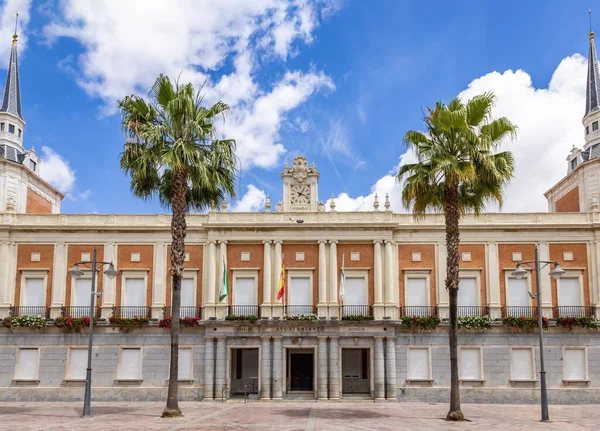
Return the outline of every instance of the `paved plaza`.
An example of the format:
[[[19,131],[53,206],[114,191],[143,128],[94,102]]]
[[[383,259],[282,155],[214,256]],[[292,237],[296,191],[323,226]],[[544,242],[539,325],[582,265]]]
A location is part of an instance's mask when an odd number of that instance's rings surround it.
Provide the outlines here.
[[[447,410],[447,404],[346,402],[333,403],[295,402],[266,403],[235,401],[230,401],[224,404],[216,402],[192,402],[180,403],[186,417],[178,419],[163,419],[159,417],[164,404],[155,402],[119,403],[96,402],[92,405],[93,419],[80,419],[81,403],[0,403],[0,430],[145,430],[276,430],[280,431],[339,430],[505,430],[558,430],[562,431],[600,429],[599,405],[578,405],[550,406],[550,414],[554,423],[548,424],[539,423],[539,405],[505,405],[465,404],[462,409],[471,422],[449,423],[443,420]]]

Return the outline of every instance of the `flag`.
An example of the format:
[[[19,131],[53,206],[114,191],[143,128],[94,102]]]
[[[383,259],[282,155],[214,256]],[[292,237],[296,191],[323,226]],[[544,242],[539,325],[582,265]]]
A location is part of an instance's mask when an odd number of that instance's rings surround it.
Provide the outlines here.
[[[285,293],[285,287],[286,283],[285,276],[285,268],[283,260],[283,254],[282,256],[282,262],[280,278],[278,287],[277,300],[281,300],[283,297]]]
[[[343,303],[345,299],[345,280],[344,263],[344,259],[345,255],[343,253],[342,260],[342,265],[341,272],[340,285],[339,290],[340,302]]]
[[[223,272],[219,295],[219,302],[221,302],[227,297],[228,293],[228,280],[227,269],[224,255],[223,258]]]

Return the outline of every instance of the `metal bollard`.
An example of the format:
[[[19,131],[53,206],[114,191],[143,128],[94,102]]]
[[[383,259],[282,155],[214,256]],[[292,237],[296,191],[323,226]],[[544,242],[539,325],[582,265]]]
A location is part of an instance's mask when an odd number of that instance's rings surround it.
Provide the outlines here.
[[[226,392],[228,388],[227,384],[224,384],[222,387],[222,389],[221,400],[223,404],[226,396]]]
[[[246,384],[244,386],[244,403],[247,403],[248,397],[248,386],[250,385]]]

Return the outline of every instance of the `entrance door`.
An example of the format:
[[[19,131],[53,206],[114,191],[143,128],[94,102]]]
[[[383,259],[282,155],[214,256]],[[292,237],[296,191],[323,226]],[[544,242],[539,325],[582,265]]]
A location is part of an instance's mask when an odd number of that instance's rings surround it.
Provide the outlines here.
[[[369,364],[369,349],[358,349],[344,348],[342,351],[342,392],[345,394],[366,394],[370,393]]]
[[[289,369],[290,391],[313,391],[313,359],[314,357],[313,353],[299,353],[291,351],[289,358]]]
[[[259,357],[259,349],[232,349],[231,354],[231,394],[258,394],[258,379]]]

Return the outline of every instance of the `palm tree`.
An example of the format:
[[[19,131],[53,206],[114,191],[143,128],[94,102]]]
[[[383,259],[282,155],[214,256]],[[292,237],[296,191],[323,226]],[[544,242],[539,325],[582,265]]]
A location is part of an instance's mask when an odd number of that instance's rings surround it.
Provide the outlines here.
[[[494,153],[504,141],[516,137],[517,127],[504,117],[492,121],[491,112],[495,99],[493,92],[473,97],[465,104],[456,97],[447,105],[437,102],[435,109],[428,109],[424,119],[426,133],[411,130],[406,133],[403,140],[406,145],[414,149],[418,158],[418,163],[402,165],[398,174],[398,180],[405,180],[402,193],[403,204],[408,208],[412,207],[415,218],[422,218],[428,212],[443,212],[445,216],[447,263],[446,289],[449,293],[449,340],[451,376],[450,409],[446,420],[465,420],[460,405],[457,350],[457,303],[459,284],[459,248],[460,238],[459,223],[461,216],[467,213],[480,214],[488,203],[495,202],[501,206],[503,201],[503,189],[513,176],[514,164],[512,153],[507,151]]]
[[[128,96],[119,102],[122,118],[122,127],[128,139],[121,154],[120,165],[122,170],[130,176],[130,186],[134,195],[145,200],[157,197],[163,206],[172,209],[171,231],[172,237],[171,255],[172,295],[170,367],[167,405],[162,414],[163,418],[183,416],[178,406],[178,363],[181,287],[185,255],[186,211],[201,211],[219,206],[226,195],[235,196],[236,168],[235,141],[231,139],[218,139],[214,123],[219,114],[223,114],[230,108],[224,102],[218,102],[210,108],[203,107],[200,90],[196,91],[191,83],[186,85],[172,84],[168,77],[160,75],[149,92],[149,101],[134,95]]]

